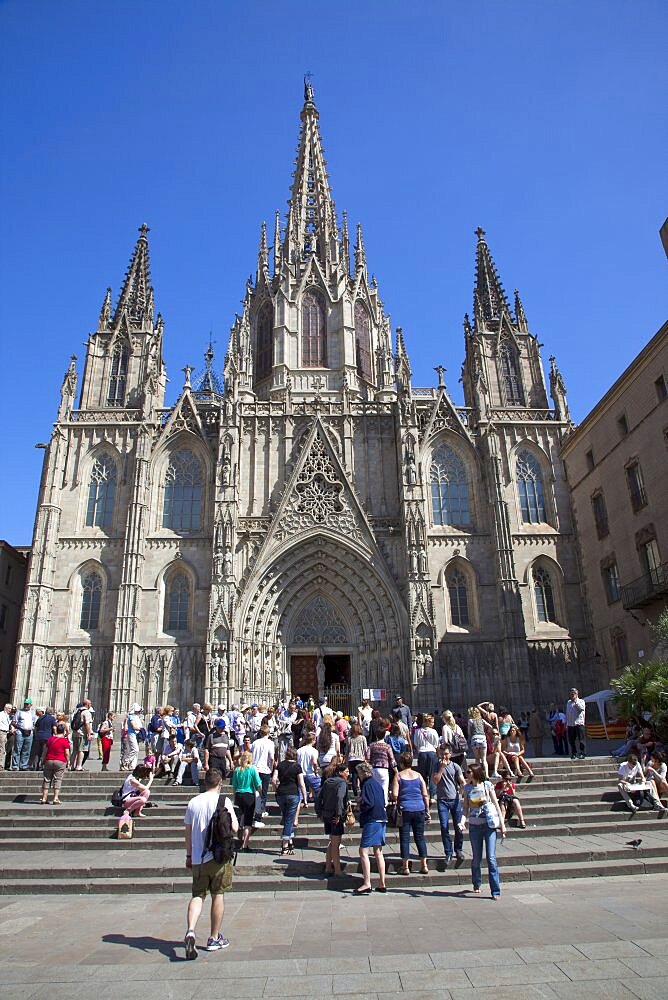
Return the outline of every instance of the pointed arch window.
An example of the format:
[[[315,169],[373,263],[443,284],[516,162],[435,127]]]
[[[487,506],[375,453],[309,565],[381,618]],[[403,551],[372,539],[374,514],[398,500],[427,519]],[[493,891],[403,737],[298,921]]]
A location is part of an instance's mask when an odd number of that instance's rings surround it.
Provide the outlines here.
[[[371,331],[370,317],[367,309],[361,301],[356,300],[354,310],[354,317],[356,348],[356,359],[358,372],[361,377],[368,382],[372,382]]]
[[[301,309],[302,321],[302,362],[304,367],[326,367],[326,332],[325,309],[321,298],[315,291],[307,291],[303,296]]]
[[[128,364],[128,347],[122,344],[117,344],[113,351],[107,401],[109,406],[123,406],[125,401]]]
[[[201,524],[202,470],[200,463],[191,450],[183,449],[172,456],[167,471],[165,479],[163,517],[163,526],[176,531],[187,531],[198,530]]]
[[[82,593],[80,623],[80,628],[89,631],[98,630],[101,603],[102,583],[99,573],[91,570],[82,577]]]
[[[86,514],[86,526],[95,526],[108,529],[112,524],[115,493],[117,477],[117,469],[115,461],[109,454],[104,453],[95,458],[90,476]]]
[[[546,568],[542,566],[534,569],[532,574],[537,616],[538,622],[544,622],[557,623],[553,586],[550,574]]]
[[[469,604],[469,597],[466,577],[460,570],[456,569],[448,572],[446,579],[449,597],[451,623],[459,627],[468,627],[471,623]]]
[[[524,395],[520,373],[517,352],[513,345],[507,339],[502,342],[499,351],[500,365],[504,395],[505,405],[525,405]]]
[[[430,472],[432,498],[432,508],[434,524],[441,525],[469,526],[471,522],[468,489],[465,466],[462,460],[452,449],[442,444],[433,454]]]
[[[266,303],[259,312],[256,329],[256,379],[261,380],[271,374],[273,362],[273,308],[270,303]]]
[[[190,582],[186,574],[178,571],[170,580],[168,584],[165,605],[165,632],[179,632],[188,631],[190,626],[190,615],[191,589]]]
[[[523,523],[545,523],[547,519],[545,509],[544,488],[540,465],[536,457],[526,450],[518,452],[516,463],[517,481]]]

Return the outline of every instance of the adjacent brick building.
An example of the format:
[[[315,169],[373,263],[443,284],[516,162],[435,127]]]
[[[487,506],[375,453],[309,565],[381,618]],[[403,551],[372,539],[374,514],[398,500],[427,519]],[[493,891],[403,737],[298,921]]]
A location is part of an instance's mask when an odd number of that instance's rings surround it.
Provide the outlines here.
[[[5,541],[0,539],[0,703],[4,704],[9,699],[11,691],[17,644],[28,562],[26,551],[17,549]]]

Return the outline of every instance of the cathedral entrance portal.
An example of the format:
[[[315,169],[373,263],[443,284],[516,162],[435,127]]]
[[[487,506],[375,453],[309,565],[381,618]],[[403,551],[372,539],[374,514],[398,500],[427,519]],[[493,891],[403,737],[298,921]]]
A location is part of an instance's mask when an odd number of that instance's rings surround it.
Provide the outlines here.
[[[322,659],[324,666],[324,674],[319,663],[320,657],[317,653],[310,655],[290,655],[291,693],[305,701],[310,695],[316,702],[319,697],[326,696],[331,707],[337,710],[348,712],[348,703],[350,696],[351,673],[350,656],[346,654],[324,655]]]

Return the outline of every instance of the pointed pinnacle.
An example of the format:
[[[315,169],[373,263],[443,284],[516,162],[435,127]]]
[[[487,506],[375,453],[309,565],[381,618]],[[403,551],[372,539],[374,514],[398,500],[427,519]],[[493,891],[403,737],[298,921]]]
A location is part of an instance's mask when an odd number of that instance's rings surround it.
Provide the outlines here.
[[[153,291],[150,281],[150,266],[148,240],[147,235],[150,227],[144,222],[139,229],[140,236],[135,246],[125,278],[114,316],[114,323],[119,319],[123,311],[127,310],[129,321],[141,324],[147,316],[153,323]]]
[[[525,311],[517,289],[515,289],[514,294],[515,316],[518,329],[524,332],[528,332],[528,325]]]
[[[278,273],[282,256],[281,243],[280,211],[277,209],[275,213],[274,243],[273,250],[273,254],[274,276]]]
[[[361,224],[357,223],[357,235],[354,253],[355,263],[355,272],[366,269],[366,257]]]
[[[261,225],[261,233],[259,250],[258,255],[258,271],[262,270],[268,266],[268,254],[267,231],[266,222],[263,221]]]
[[[103,302],[99,316],[98,325],[98,330],[104,330],[109,328],[111,320],[111,288],[107,287],[106,293]]]
[[[490,321],[500,317],[504,309],[509,313],[509,307],[505,292],[501,283],[482,228],[475,230],[477,238],[474,298],[474,310],[477,325],[479,311],[483,320]]]

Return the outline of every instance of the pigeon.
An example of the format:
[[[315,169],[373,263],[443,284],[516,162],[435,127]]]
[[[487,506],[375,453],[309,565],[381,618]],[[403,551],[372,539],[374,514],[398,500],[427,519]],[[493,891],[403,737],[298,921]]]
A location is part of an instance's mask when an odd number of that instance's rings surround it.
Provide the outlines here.
[[[635,850],[639,849],[642,842],[642,838],[638,838],[626,843],[627,845]]]

